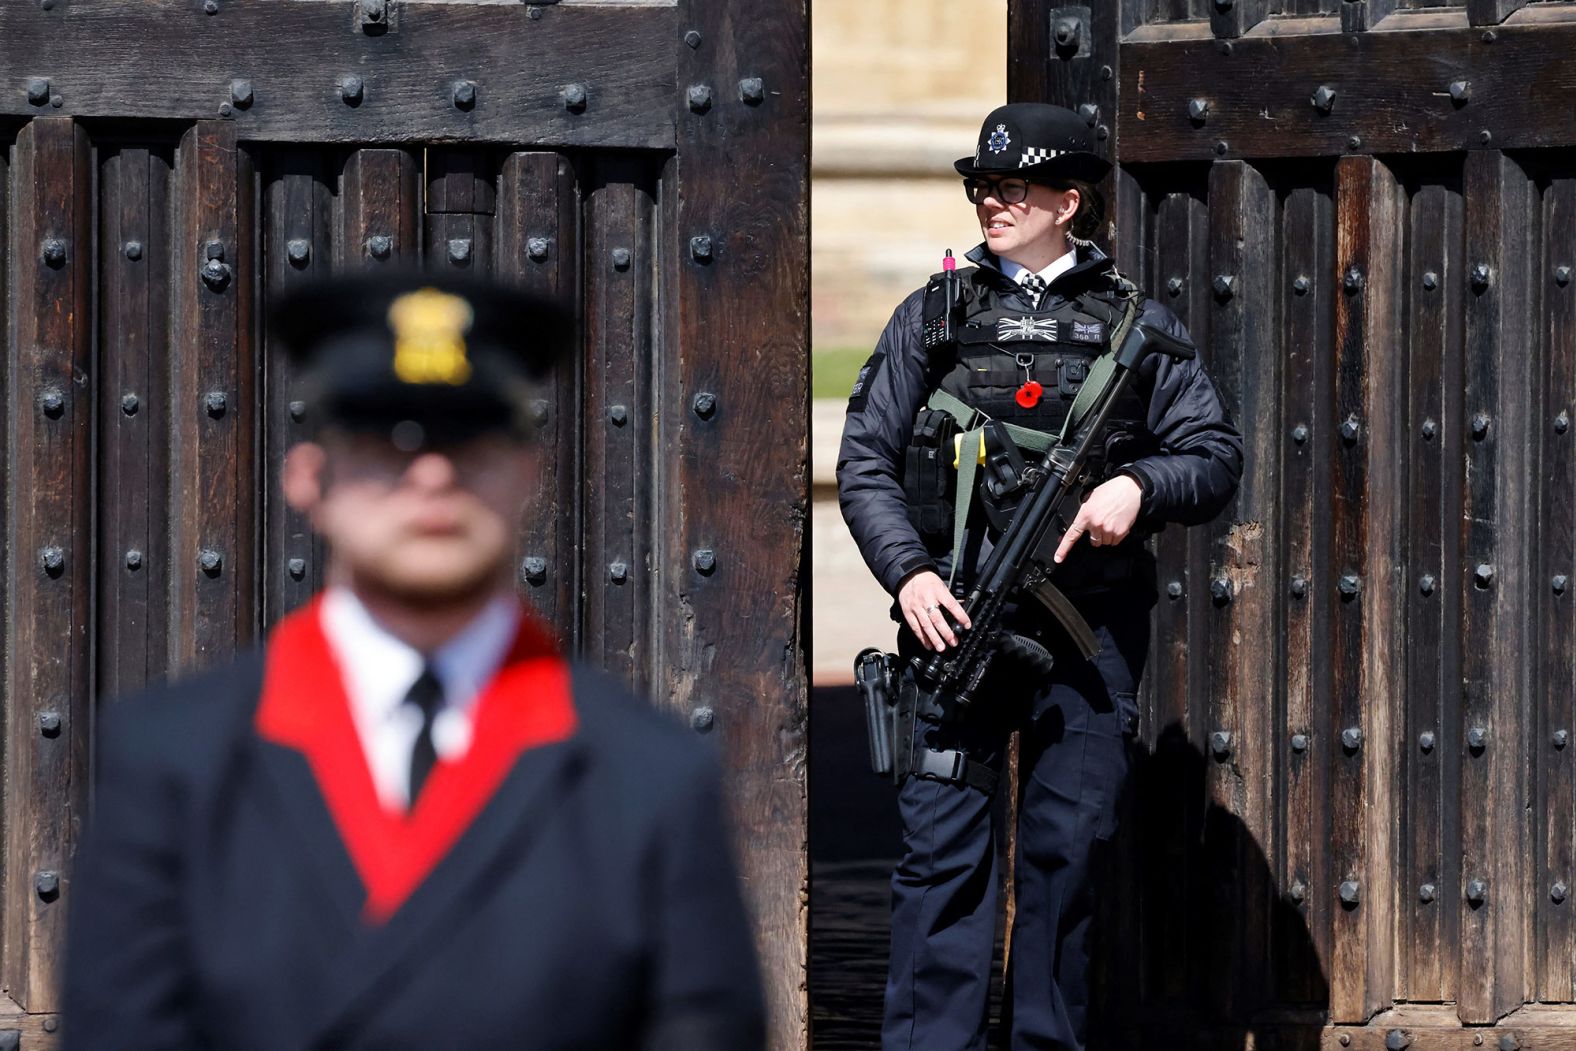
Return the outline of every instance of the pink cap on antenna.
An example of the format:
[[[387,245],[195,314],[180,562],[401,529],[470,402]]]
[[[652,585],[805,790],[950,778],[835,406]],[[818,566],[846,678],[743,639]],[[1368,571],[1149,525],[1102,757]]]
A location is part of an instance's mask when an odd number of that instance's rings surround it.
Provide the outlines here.
[[[956,261],[951,250],[947,249],[943,261],[943,267],[944,271],[952,271],[956,269]]]

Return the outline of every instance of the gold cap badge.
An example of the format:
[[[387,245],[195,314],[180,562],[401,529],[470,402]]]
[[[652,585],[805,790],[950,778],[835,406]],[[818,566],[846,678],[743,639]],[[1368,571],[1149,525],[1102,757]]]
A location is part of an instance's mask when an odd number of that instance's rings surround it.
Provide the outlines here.
[[[402,382],[414,384],[463,384],[470,378],[472,369],[467,357],[464,338],[474,319],[473,309],[464,298],[428,286],[397,297],[390,306],[387,318],[395,337],[394,372]]]

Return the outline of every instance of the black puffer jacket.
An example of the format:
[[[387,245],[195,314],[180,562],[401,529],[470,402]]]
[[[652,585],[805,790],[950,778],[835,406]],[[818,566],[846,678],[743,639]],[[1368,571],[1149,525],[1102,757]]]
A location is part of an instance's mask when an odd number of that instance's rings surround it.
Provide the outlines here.
[[[902,475],[904,456],[917,412],[930,395],[931,369],[921,341],[922,288],[899,304],[860,375],[849,405],[837,466],[840,507],[864,558],[881,584],[892,594],[916,569],[944,569],[927,549],[907,515]],[[1243,440],[1200,363],[1153,355],[1143,365],[1134,385],[1148,402],[1147,426],[1161,452],[1118,467],[1138,478],[1145,492],[1135,538],[1111,550],[1079,544],[1079,559],[1116,557],[1168,522],[1198,524],[1218,516],[1235,493],[1242,473]],[[1079,247],[1076,265],[1052,282],[1042,308],[1053,302],[1059,288],[1087,281],[1092,272],[1108,272],[1115,265],[1096,246]],[[1141,320],[1190,342],[1185,327],[1172,311],[1151,299],[1145,300]],[[995,257],[980,245],[967,255],[982,271],[979,279],[997,281],[1012,294],[1016,287],[1000,271]]]

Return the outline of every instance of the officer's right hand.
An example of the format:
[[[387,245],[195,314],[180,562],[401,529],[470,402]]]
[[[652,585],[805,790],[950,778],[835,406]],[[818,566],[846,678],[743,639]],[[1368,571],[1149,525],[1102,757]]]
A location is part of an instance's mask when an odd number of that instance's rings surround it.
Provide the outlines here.
[[[967,613],[936,572],[930,570],[918,570],[900,586],[897,598],[899,606],[910,628],[926,649],[942,651],[949,645],[956,647],[958,640],[943,611],[950,613],[954,621],[966,630],[971,626]]]

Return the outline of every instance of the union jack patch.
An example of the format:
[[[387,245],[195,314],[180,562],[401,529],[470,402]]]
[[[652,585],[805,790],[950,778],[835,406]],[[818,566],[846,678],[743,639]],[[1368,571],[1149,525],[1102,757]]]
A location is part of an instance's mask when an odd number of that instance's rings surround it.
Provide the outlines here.
[[[997,320],[997,340],[1002,341],[1034,341],[1055,342],[1057,338],[1057,321],[1052,318],[1015,317],[1004,317]]]
[[[1105,326],[1099,322],[1087,322],[1073,321],[1070,342],[1101,344],[1105,343]]]

